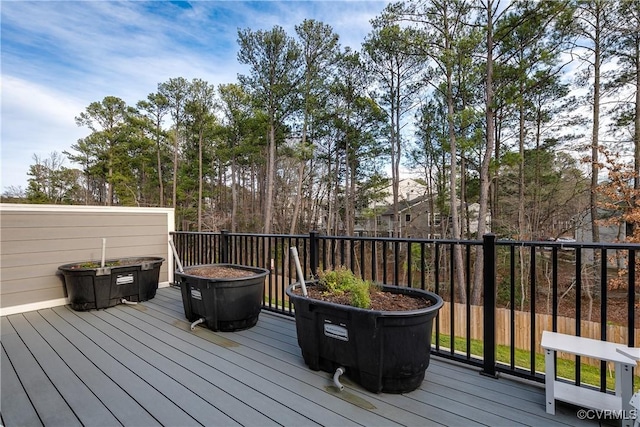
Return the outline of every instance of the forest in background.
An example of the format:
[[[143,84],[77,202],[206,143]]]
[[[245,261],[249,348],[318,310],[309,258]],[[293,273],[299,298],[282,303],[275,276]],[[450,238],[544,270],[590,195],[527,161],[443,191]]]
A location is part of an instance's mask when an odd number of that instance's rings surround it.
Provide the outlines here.
[[[627,238],[634,239],[640,152],[640,2],[630,0],[608,1],[448,1],[425,0],[389,4],[371,23],[371,31],[358,51],[341,47],[339,37],[330,26],[314,20],[303,20],[290,35],[277,25],[270,30],[238,30],[239,61],[251,71],[230,84],[178,77],[157,84],[157,90],[132,106],[112,94],[90,104],[76,118],[77,125],[87,128],[88,136],[71,144],[69,150],[42,158],[34,155],[27,188],[5,190],[2,201],[38,203],[174,207],[178,230],[295,233],[316,229],[332,234],[352,235],[358,217],[376,215],[367,208],[389,187],[396,202],[402,166],[413,170],[425,187],[430,214],[444,217],[442,237],[470,238],[468,205],[479,204],[478,236],[490,229],[500,236],[524,240],[556,237],[566,231],[576,213],[589,211],[595,224],[603,209],[619,212],[615,220],[627,223]],[[394,203],[394,236],[399,234],[398,203]],[[599,241],[598,227],[593,227],[593,241]],[[65,167],[67,160],[79,167]]]

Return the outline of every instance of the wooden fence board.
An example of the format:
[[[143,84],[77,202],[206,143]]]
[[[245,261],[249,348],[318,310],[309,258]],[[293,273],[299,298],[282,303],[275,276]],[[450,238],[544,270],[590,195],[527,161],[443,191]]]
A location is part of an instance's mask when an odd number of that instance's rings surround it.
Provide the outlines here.
[[[531,316],[530,312],[514,311],[514,318],[515,342],[511,344],[511,310],[498,308],[496,312],[496,345],[513,346],[518,349],[531,351]],[[483,341],[483,306],[471,306],[471,319],[469,333],[470,339]],[[543,330],[552,330],[552,315],[537,313],[535,317],[535,353],[545,354],[540,345]],[[467,311],[466,304],[454,303],[454,336],[463,338],[467,336],[466,323]],[[621,325],[608,324],[606,332],[607,341],[627,345],[628,328]],[[451,329],[450,316],[451,304],[446,301],[439,313],[439,333],[451,336]],[[582,320],[580,324],[581,336],[586,338],[601,339],[601,323]],[[557,332],[574,335],[576,330],[576,322],[573,318],[558,316],[557,321]],[[588,358],[581,358],[581,362],[600,367],[600,361]],[[640,346],[640,329],[635,328],[635,344]],[[571,360],[576,360],[573,355],[559,353],[559,357]]]

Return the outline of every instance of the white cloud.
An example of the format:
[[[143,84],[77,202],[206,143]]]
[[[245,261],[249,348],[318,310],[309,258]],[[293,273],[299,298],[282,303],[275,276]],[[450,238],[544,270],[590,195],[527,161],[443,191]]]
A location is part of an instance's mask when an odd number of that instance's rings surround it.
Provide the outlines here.
[[[340,37],[341,44],[357,50],[370,28],[369,21],[382,11],[387,1],[195,1],[178,5],[164,1],[139,2],[83,1],[44,2],[39,1],[3,2],[0,12],[2,43],[1,59],[2,63],[2,139],[1,143],[2,177],[1,187],[16,186],[26,187],[28,167],[33,163],[32,154],[47,157],[50,152],[67,150],[80,138],[88,135],[88,130],[76,127],[74,119],[92,102],[100,101],[106,96],[117,96],[132,105],[156,90],[158,84],[175,77],[200,78],[214,85],[236,82],[238,73],[247,73],[246,67],[237,62],[237,32],[238,28],[269,29],[276,25],[282,26],[290,36],[295,36],[294,27],[305,19],[315,19],[331,26]]]
[[[84,108],[82,100],[67,95],[62,91],[57,91],[11,76],[3,75],[1,83],[2,99],[2,150],[1,154],[2,164],[2,186],[26,186],[28,168],[32,163],[34,153],[46,159],[51,152],[67,149],[79,139],[87,134],[87,130],[78,128],[73,120]]]

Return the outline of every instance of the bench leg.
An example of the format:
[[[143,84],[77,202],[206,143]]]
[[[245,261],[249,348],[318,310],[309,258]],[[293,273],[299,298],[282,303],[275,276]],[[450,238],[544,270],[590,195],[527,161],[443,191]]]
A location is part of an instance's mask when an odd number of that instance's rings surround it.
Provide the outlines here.
[[[555,351],[546,348],[545,353],[545,384],[546,406],[546,412],[553,415],[555,414],[555,400],[554,393],[555,371],[554,357]]]
[[[616,363],[616,395],[621,396],[623,414],[626,418],[622,420],[622,427],[632,427],[633,421],[630,417],[634,408],[632,407],[630,402],[633,392],[633,381],[632,372],[633,366],[625,363]]]

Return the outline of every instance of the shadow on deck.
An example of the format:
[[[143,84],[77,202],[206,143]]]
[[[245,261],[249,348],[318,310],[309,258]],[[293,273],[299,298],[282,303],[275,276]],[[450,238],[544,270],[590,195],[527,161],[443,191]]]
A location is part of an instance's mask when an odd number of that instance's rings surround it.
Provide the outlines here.
[[[403,395],[375,394],[366,391],[342,377],[345,390],[339,393],[332,385],[330,374],[309,370],[304,363],[296,340],[295,323],[290,319],[263,312],[257,325],[249,330],[231,333],[215,333],[200,326],[192,332],[185,318],[179,289],[162,288],[153,300],[134,306],[121,305],[100,311],[74,312],[67,306],[2,317],[1,407],[2,424],[6,426],[114,426],[118,425],[213,426],[310,426],[314,425],[335,426],[432,426],[594,425],[576,418],[577,408],[558,403],[555,417],[545,413],[544,390],[541,385],[504,377],[497,380],[480,376],[475,369],[433,357],[424,382],[419,389]]]

